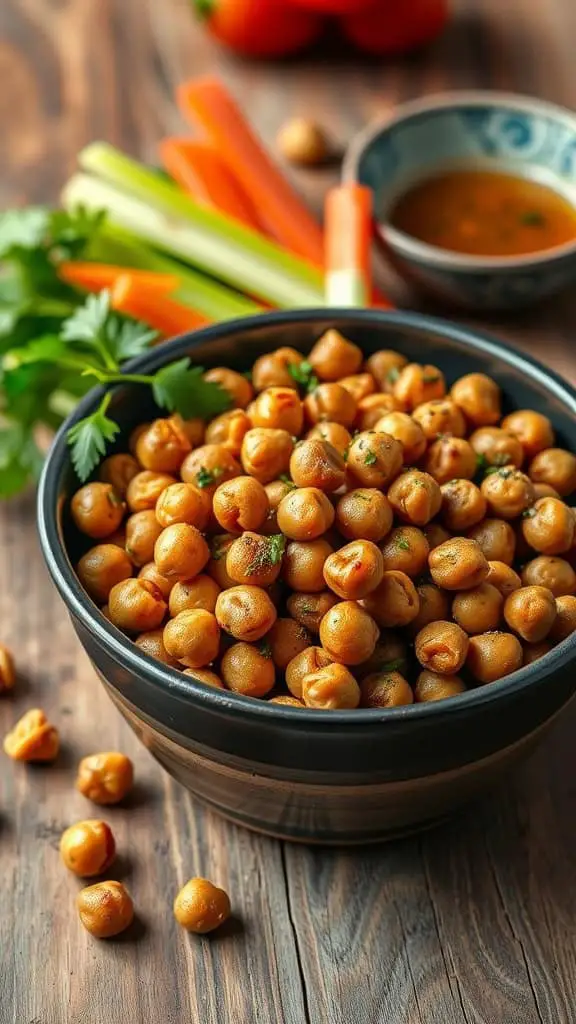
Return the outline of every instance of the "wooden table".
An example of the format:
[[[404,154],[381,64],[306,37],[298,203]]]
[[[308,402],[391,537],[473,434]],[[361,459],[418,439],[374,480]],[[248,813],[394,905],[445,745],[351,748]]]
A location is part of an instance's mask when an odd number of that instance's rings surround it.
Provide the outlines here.
[[[0,1024],[373,1024],[570,1024],[576,1019],[576,848],[573,737],[576,712],[567,713],[539,753],[500,793],[439,831],[389,846],[359,851],[329,851],[280,844],[237,829],[197,806],[146,754],[112,708],[74,638],[63,607],[47,578],[35,538],[33,497],[28,497],[0,509],[0,636],[15,649],[21,677],[15,695],[0,705],[1,732],[27,708],[41,704],[60,725],[65,749],[54,768],[33,770],[2,760],[0,782]],[[426,54],[388,65],[335,56],[322,62],[312,57],[280,67],[246,65],[223,55],[193,25],[187,0],[4,0],[0,5],[0,121],[1,139],[0,204],[54,200],[83,143],[102,137],[153,160],[158,136],[181,126],[171,98],[172,86],[185,77],[217,68],[249,109],[254,123],[270,140],[288,112],[316,114],[342,143],[371,116],[388,112],[396,102],[431,90],[481,85],[531,92],[576,107],[574,64],[576,8],[572,0],[470,0],[460,3],[450,33]],[[121,940],[98,944],[81,929],[74,910],[75,883],[58,862],[58,840],[65,826],[93,811],[73,788],[75,762],[88,751],[122,748],[134,758],[139,782],[127,808],[107,811],[122,851],[116,874],[128,882],[138,909],[138,926]],[[498,327],[518,343],[576,379],[576,361],[571,353],[576,303],[567,297]],[[205,873],[230,891],[236,915],[234,925],[208,941],[189,937],[176,926],[171,911],[172,896],[185,879]],[[297,181],[317,204],[334,172],[300,174]]]

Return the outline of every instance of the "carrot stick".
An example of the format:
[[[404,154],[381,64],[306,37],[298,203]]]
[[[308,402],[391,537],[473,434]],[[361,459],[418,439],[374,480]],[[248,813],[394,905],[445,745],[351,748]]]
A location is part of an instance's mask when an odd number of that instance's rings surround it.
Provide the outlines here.
[[[352,182],[328,190],[325,202],[325,277],[326,299],[329,305],[364,306],[369,302],[371,279],[371,245],[372,191],[366,187]]]
[[[111,293],[111,305],[113,309],[142,321],[168,338],[178,335],[205,325],[208,321],[200,314],[186,306],[164,295],[151,293],[134,273],[125,273],[115,281]]]
[[[256,230],[261,230],[256,214],[248,198],[233,174],[215,148],[209,143],[177,138],[164,138],[159,147],[161,160],[165,169],[170,175],[189,195],[200,203],[214,208],[233,217]]]
[[[206,131],[212,142],[233,172],[258,213],[258,217],[269,232],[287,248],[318,266],[323,263],[323,238],[321,228],[285,179],[248,124],[237,105],[222,83],[212,77],[184,82],[177,90],[177,101],[183,114]]]
[[[176,291],[181,283],[176,275],[139,270],[128,270],[125,266],[83,261],[64,261],[57,267],[57,273],[60,279],[73,286],[89,292],[98,292],[106,288],[112,289],[119,278],[126,276],[128,272],[141,287],[152,293],[159,294],[166,294]]]

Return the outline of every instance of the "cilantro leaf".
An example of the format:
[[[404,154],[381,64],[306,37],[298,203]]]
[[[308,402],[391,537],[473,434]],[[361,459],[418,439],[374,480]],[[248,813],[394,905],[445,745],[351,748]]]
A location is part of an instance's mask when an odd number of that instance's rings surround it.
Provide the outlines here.
[[[369,448],[366,453],[364,459],[364,463],[368,466],[374,465],[377,461],[377,457],[374,451]]]
[[[213,485],[222,474],[224,470],[219,467],[215,467],[210,470],[203,466],[202,466],[196,476],[196,484],[198,488],[203,489]]]
[[[105,453],[108,442],[112,442],[120,430],[119,426],[107,417],[106,414],[112,395],[106,394],[97,410],[91,415],[80,421],[68,431],[67,439],[71,449],[71,459],[79,479],[84,482],[89,476]]]
[[[49,210],[42,207],[29,207],[24,209],[10,209],[0,214],[0,258],[6,258],[18,250],[33,250],[41,246],[45,241],[49,226],[50,218]]]
[[[81,342],[91,345],[105,337],[107,321],[110,311],[110,294],[106,289],[97,294],[88,295],[83,305],[78,308],[63,324],[61,333],[64,341]]]
[[[209,419],[227,410],[231,404],[231,396],[217,384],[203,380],[203,369],[199,367],[191,367],[191,360],[186,357],[157,371],[152,381],[153,394],[158,405],[172,412],[178,412],[185,418],[198,417],[204,419]]]
[[[287,363],[286,367],[290,375],[296,383],[306,388],[309,392],[314,390],[318,386],[319,382],[318,378],[315,373],[313,367],[306,359],[298,363]]]
[[[114,318],[109,326],[108,335],[111,342],[115,358],[120,363],[144,353],[158,337],[158,332],[149,328],[144,323],[128,320],[122,321],[118,318]]]

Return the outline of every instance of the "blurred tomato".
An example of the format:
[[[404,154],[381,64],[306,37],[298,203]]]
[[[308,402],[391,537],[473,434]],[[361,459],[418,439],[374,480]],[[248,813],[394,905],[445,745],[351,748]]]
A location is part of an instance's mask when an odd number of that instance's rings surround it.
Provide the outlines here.
[[[372,0],[372,5],[366,9],[359,10],[342,18],[342,26],[347,37],[356,45],[367,52],[380,55],[399,53],[424,45],[434,39],[442,30],[448,21],[449,13],[449,0],[376,0]]]
[[[313,42],[321,32],[323,22],[318,13],[301,8],[286,0],[192,0],[195,11],[213,36],[230,48],[244,55],[254,57],[279,57],[297,52]]]
[[[290,2],[300,7],[330,15],[341,15],[355,12],[374,6],[380,0],[290,0]],[[404,0],[399,0],[399,2],[404,2]]]

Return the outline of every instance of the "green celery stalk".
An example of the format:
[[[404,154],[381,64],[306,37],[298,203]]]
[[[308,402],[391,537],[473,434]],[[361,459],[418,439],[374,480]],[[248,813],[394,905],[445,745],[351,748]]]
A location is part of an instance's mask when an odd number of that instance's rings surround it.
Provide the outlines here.
[[[106,144],[95,142],[80,153],[80,167],[99,180],[95,181],[81,175],[74,177],[65,191],[65,203],[70,204],[70,196],[93,208],[96,193],[102,206],[109,209],[112,221],[168,251],[189,261],[234,286],[280,306],[315,305],[321,303],[323,295],[322,274],[318,269],[256,232],[217,211],[201,207],[170,182]]]
[[[218,321],[253,315],[263,311],[263,307],[230,288],[171,258],[154,251],[133,236],[105,222],[90,243],[86,253],[86,258],[102,262],[112,263],[131,268],[174,275],[179,278],[180,284],[172,297],[203,314],[210,320]]]

